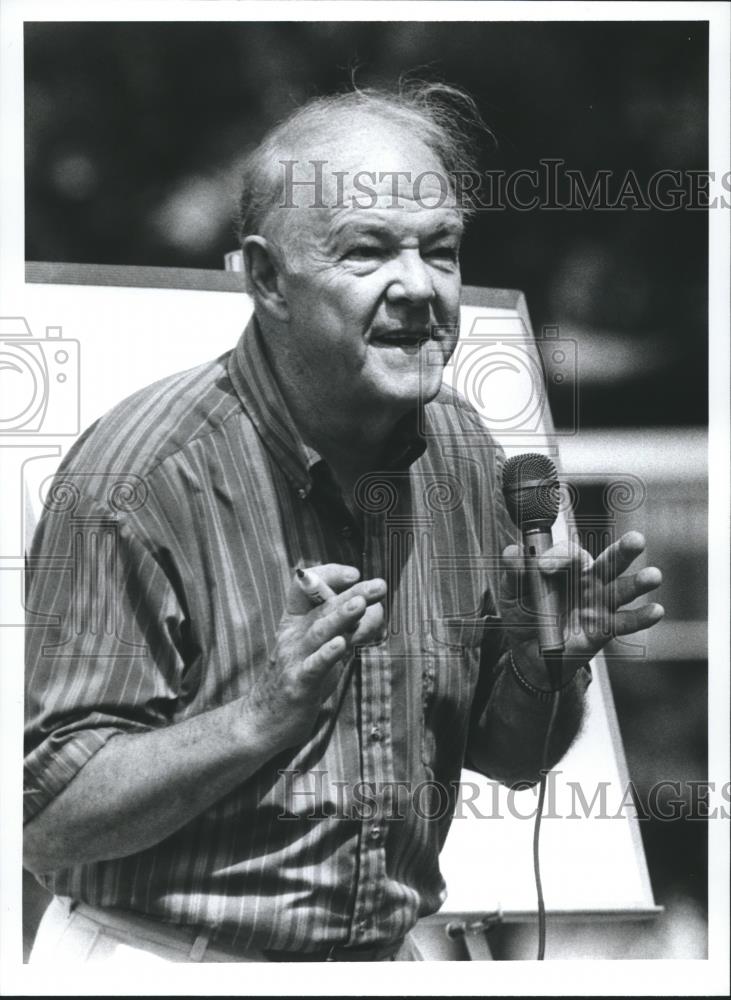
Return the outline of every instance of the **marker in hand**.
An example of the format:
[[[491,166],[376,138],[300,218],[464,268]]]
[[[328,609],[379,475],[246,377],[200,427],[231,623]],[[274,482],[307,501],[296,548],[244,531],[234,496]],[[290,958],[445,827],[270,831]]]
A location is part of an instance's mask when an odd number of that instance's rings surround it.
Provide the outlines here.
[[[330,597],[335,596],[335,592],[315,573],[312,570],[297,568],[296,575],[299,586],[314,606],[321,605]]]
[[[335,592],[315,573],[311,570],[307,569],[302,569],[298,567],[296,570],[296,576],[298,584],[313,606],[318,606],[323,604],[330,596],[335,596]],[[337,662],[342,665],[342,659]]]

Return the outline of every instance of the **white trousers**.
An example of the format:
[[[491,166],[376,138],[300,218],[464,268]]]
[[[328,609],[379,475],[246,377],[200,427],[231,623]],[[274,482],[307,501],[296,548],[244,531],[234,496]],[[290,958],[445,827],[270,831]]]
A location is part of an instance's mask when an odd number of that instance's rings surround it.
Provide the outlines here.
[[[126,969],[178,962],[250,962],[267,961],[255,948],[243,953],[235,953],[210,946],[205,932],[199,934],[121,911],[100,909],[55,896],[40,922],[28,964],[50,968],[56,964],[71,965],[101,963]],[[408,937],[394,959],[401,961],[421,960],[421,954]]]

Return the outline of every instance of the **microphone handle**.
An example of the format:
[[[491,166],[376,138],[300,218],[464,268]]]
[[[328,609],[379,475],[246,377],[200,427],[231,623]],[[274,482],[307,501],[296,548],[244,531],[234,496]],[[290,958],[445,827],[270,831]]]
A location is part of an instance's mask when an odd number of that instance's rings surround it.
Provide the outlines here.
[[[547,578],[539,569],[537,563],[541,555],[551,548],[553,542],[550,528],[544,527],[523,529],[524,556],[528,583],[528,593],[531,609],[535,613],[539,651],[543,657],[562,653],[565,648],[563,633],[560,621],[560,603],[555,578]]]

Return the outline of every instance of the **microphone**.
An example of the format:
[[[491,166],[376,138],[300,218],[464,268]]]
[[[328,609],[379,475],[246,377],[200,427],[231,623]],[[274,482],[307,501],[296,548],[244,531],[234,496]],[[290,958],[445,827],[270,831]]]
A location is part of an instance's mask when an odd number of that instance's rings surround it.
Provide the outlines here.
[[[552,546],[552,528],[559,511],[559,485],[555,465],[548,457],[536,452],[514,456],[505,463],[502,474],[502,485],[506,506],[511,519],[522,533],[524,555],[530,607],[537,619],[538,646],[546,667],[552,691],[552,703],[543,743],[538,802],[533,835],[533,858],[538,910],[538,960],[545,959],[546,916],[540,869],[539,836],[545,798],[548,753],[558,709],[561,685],[561,666],[565,647],[559,616],[559,601],[553,577],[547,578],[540,571],[537,564],[540,556]]]
[[[530,609],[536,618],[539,651],[544,658],[553,661],[559,659],[565,647],[559,614],[559,597],[554,580],[545,576],[538,567],[538,558],[553,545],[551,529],[558,515],[560,494],[556,468],[552,460],[543,454],[527,453],[510,458],[504,465],[502,476],[503,493],[510,518],[522,533]]]

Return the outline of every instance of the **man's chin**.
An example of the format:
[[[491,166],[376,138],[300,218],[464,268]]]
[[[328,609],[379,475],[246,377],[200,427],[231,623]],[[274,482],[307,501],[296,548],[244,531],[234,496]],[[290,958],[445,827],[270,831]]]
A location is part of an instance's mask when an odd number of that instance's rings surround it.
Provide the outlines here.
[[[425,379],[406,377],[400,380],[395,378],[389,379],[387,383],[379,385],[379,395],[384,407],[392,406],[394,410],[401,413],[418,408],[428,403],[435,398],[440,389],[442,380],[440,372],[439,379],[432,377]]]
[[[412,409],[430,402],[438,393],[441,387],[444,367],[444,360],[442,355],[429,360],[424,355],[411,359],[402,358],[395,365],[390,357],[387,364],[380,363],[375,370],[371,369],[374,387],[385,404],[391,403],[401,408]]]

